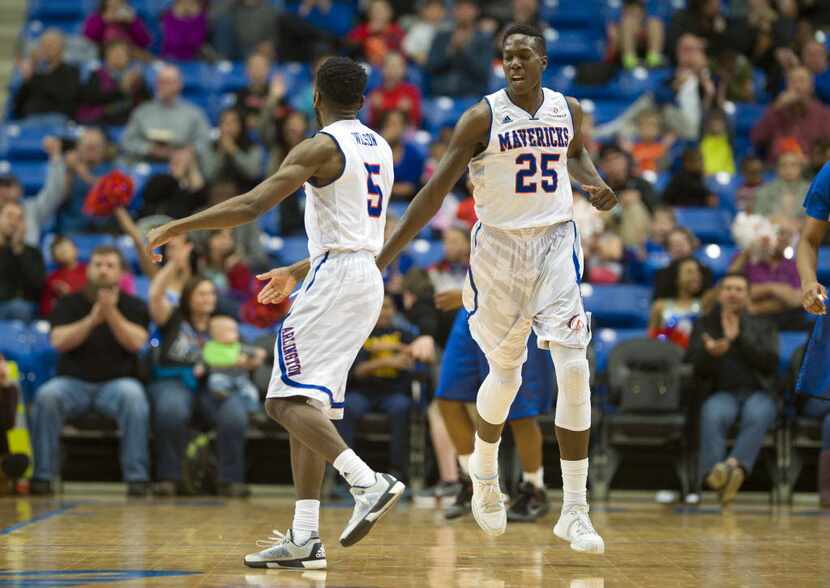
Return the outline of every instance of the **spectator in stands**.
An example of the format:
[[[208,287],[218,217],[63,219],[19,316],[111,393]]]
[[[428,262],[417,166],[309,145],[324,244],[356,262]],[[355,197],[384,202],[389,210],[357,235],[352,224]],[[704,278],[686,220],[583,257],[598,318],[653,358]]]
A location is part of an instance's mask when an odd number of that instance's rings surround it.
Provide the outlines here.
[[[231,229],[234,245],[234,250],[239,258],[245,261],[253,271],[262,272],[273,267],[263,247],[261,237],[262,231],[258,223],[252,222]],[[208,206],[214,206],[239,194],[238,188],[235,184],[227,182],[219,182],[212,185],[209,194]],[[193,240],[203,247],[208,233],[196,233]],[[282,202],[281,208],[285,208],[285,202]],[[302,228],[302,217],[299,221]],[[297,204],[298,215],[300,208]]]
[[[676,296],[672,298],[663,298],[655,300],[652,304],[648,328],[650,337],[667,340],[686,349],[688,346],[694,322],[700,314],[702,307],[703,281],[703,273],[702,264],[693,257],[689,257],[677,261],[677,273]]]
[[[233,318],[222,315],[216,315],[209,320],[209,339],[203,348],[202,358],[206,372],[207,391],[219,401],[223,401],[232,396],[239,395],[249,413],[255,413],[260,407],[259,392],[250,377],[250,372],[261,366],[266,356],[265,350],[261,348],[242,344],[240,340],[239,325]]]
[[[776,68],[777,54],[784,48],[788,49],[796,32],[796,22],[797,10],[796,3],[788,0],[777,2],[770,0],[754,0],[748,3],[746,18],[730,19],[728,33],[728,44],[737,52],[747,57],[752,64],[768,72]]]
[[[605,228],[614,233],[622,240],[624,247],[641,248],[646,242],[651,221],[651,214],[642,200],[640,191],[625,189],[618,193],[620,207],[612,214],[606,216]]]
[[[445,0],[420,0],[418,7],[418,14],[414,23],[410,26],[402,43],[402,48],[407,56],[420,66],[425,66],[432,43],[440,25],[444,20],[446,13]]]
[[[667,129],[661,112],[654,110],[646,110],[638,116],[638,136],[628,150],[630,152],[637,169],[640,173],[647,172],[658,173],[667,167],[667,157],[672,146],[678,137]]]
[[[169,9],[165,10],[161,17],[162,35],[162,43],[161,54],[162,58],[180,61],[198,59],[202,54],[203,47],[207,40],[208,32],[207,11],[205,6],[201,0],[174,0]]]
[[[794,231],[765,222],[760,224],[754,223],[747,229],[752,231],[747,239],[740,239],[737,234],[741,229],[735,229],[736,239],[745,247],[736,257],[730,267],[730,271],[745,273],[750,287],[748,311],[755,316],[763,317],[783,330],[798,330],[806,328],[805,320],[801,307],[801,284],[796,264],[791,251],[789,259],[785,253],[792,243]]]
[[[511,24],[520,24],[532,26],[544,34],[552,27],[540,15],[540,0],[512,0],[512,2],[500,2],[482,3],[484,16],[481,20],[480,25],[485,32],[496,31],[495,46],[496,55],[499,59],[502,53],[504,33]]]
[[[76,66],[64,62],[65,41],[61,32],[50,28],[40,38],[37,46],[30,57],[23,59],[19,64],[18,68],[23,81],[14,98],[12,109],[13,117],[19,119],[47,115],[56,115],[70,118],[75,114],[81,84],[79,71]]]
[[[62,233],[81,232],[96,232],[111,229],[113,224],[111,219],[88,216],[83,210],[87,194],[99,178],[113,170],[110,147],[107,138],[99,128],[89,127],[83,130],[79,137],[75,148],[65,155],[67,171],[65,189],[66,198],[57,215],[57,230]]]
[[[764,165],[762,160],[756,156],[750,155],[745,158],[741,164],[741,171],[742,181],[735,193],[736,207],[738,211],[745,211],[749,213],[754,211],[757,192],[764,181]]]
[[[46,278],[40,301],[40,315],[48,317],[51,313],[58,299],[63,296],[81,291],[86,285],[87,274],[86,265],[79,262],[77,248],[72,240],[62,235],[56,235],[49,246],[52,261],[58,268],[51,272]]]
[[[14,483],[24,475],[29,465],[29,457],[22,453],[13,453],[9,443],[11,430],[17,426],[18,404],[21,397],[21,391],[17,376],[12,366],[0,353],[0,497],[14,492]]]
[[[336,422],[338,430],[347,444],[352,447],[357,427],[369,411],[380,411],[388,416],[391,435],[389,446],[390,471],[401,480],[408,480],[409,450],[409,422],[412,403],[411,392],[413,361],[409,348],[413,340],[412,334],[394,324],[396,310],[392,297],[387,294],[376,326],[370,335],[354,364],[342,420]]]
[[[649,231],[648,239],[645,246],[648,252],[662,251],[668,249],[668,238],[677,225],[676,217],[672,208],[664,205],[659,205],[654,210]]]
[[[720,173],[735,174],[735,168],[733,152],[728,131],[728,123],[726,115],[723,111],[715,109],[711,111],[706,115],[700,149],[703,160],[703,171],[706,176],[714,175]]]
[[[247,129],[252,130],[259,128],[260,117],[268,99],[270,90],[269,79],[272,65],[269,58],[259,53],[254,53],[246,61],[246,73],[248,85],[236,92],[234,104],[242,113]],[[284,80],[281,80],[283,89],[280,99],[284,94]]]
[[[825,104],[830,104],[830,65],[828,62],[828,48],[823,44],[813,39],[809,41],[802,47],[801,54],[801,58],[803,65],[814,75],[814,84],[816,97]]]
[[[810,165],[808,171],[808,176],[813,177],[818,174],[821,169],[827,161],[830,161],[830,138],[826,139],[820,139],[816,141],[810,154]]]
[[[45,277],[45,264],[40,250],[25,243],[25,212],[21,203],[14,201],[8,201],[0,205],[0,320],[19,320],[27,322],[34,317]]]
[[[367,22],[360,24],[349,33],[347,41],[361,57],[374,66],[380,66],[384,61],[387,54],[391,51],[399,51],[404,37],[403,29],[395,22],[393,9],[387,0],[370,0],[367,9]]]
[[[699,147],[688,147],[682,154],[682,169],[672,177],[662,195],[662,201],[665,205],[684,207],[715,207],[718,203],[717,196],[713,194],[706,185],[703,173],[703,158]]]
[[[168,172],[160,173],[151,176],[144,188],[143,201],[140,216],[163,215],[174,218],[181,218],[191,214],[206,204],[208,197],[208,188],[203,175],[200,169],[193,149],[183,148],[174,151],[170,160]]]
[[[151,38],[146,26],[129,4],[128,0],[101,0],[98,10],[88,16],[84,23],[83,32],[84,36],[101,47],[113,41],[118,40],[126,41],[132,47],[139,49],[148,49],[151,42]]]
[[[778,363],[778,335],[775,326],[746,313],[749,303],[749,283],[742,274],[728,274],[720,283],[719,304],[715,309],[701,317],[695,326],[686,358],[693,365],[695,377],[699,387],[707,383],[712,392],[702,404],[700,436],[700,471],[709,487],[718,492],[721,504],[725,506],[731,503],[754,464],[763,443],[764,437],[776,418],[776,405],[771,395]],[[726,438],[729,431],[737,422],[738,426],[737,438],[730,454],[726,457]]]
[[[202,275],[208,279],[214,284],[218,298],[217,308],[220,313],[239,317],[239,305],[250,297],[252,289],[252,274],[248,265],[235,251],[235,243],[230,228],[210,232],[204,242],[204,250],[202,258]]]
[[[39,246],[41,235],[41,228],[53,220],[56,212],[66,197],[66,168],[64,160],[61,141],[54,137],[46,137],[43,142],[43,147],[49,158],[47,167],[45,184],[38,194],[31,198],[23,198],[23,189],[18,179],[14,175],[0,176],[0,205],[8,201],[20,202],[25,210],[26,228],[25,244]]]
[[[667,51],[669,55],[674,54],[675,48],[682,43],[682,37],[687,34],[691,34],[705,42],[706,49],[710,56],[715,56],[730,45],[727,30],[727,20],[721,12],[721,0],[689,0],[685,10],[679,10],[674,13],[667,31]]]
[[[585,261],[585,280],[592,284],[613,284],[623,281],[624,275],[624,244],[619,235],[607,230],[597,236],[593,245],[589,251]]]
[[[418,190],[423,172],[424,158],[418,148],[406,138],[407,128],[407,117],[402,111],[393,110],[384,114],[380,122],[380,134],[389,144],[392,150],[395,167],[395,179],[392,192],[392,198],[399,200],[410,200]]]
[[[271,56],[277,38],[278,12],[276,6],[268,0],[222,0],[211,3],[210,20],[211,36],[214,49],[224,58],[233,61],[244,60],[256,51]]]
[[[160,496],[170,496],[177,493],[182,474],[182,460],[187,439],[187,426],[195,409],[217,428],[218,467],[221,493],[228,496],[248,496],[248,490],[244,484],[245,472],[245,441],[249,415],[241,396],[237,395],[220,400],[204,391],[202,378],[197,367],[202,357],[202,349],[209,337],[208,331],[210,318],[216,311],[217,293],[211,281],[201,276],[194,276],[184,285],[178,306],[171,304],[165,293],[178,271],[186,271],[189,264],[187,256],[179,256],[175,263],[166,264],[151,282],[149,303],[150,315],[161,332],[159,358],[149,390],[153,403],[153,416],[158,483],[154,492]]]
[[[691,34],[684,34],[678,40],[676,52],[676,66],[670,78],[655,91],[654,98],[657,104],[663,108],[668,124],[681,138],[694,141],[699,138],[704,112],[717,105],[718,99],[716,88],[709,72],[704,40]]]
[[[93,73],[81,88],[79,99],[79,107],[76,117],[78,122],[88,125],[113,125],[120,126],[126,124],[133,110],[141,103],[151,98],[151,93],[139,66],[130,66],[128,43],[122,39],[108,42],[104,47],[104,64]]]
[[[803,153],[810,153],[815,142],[830,135],[830,109],[815,99],[812,75],[805,67],[795,67],[788,72],[786,89],[778,97],[765,111],[763,115],[751,132],[751,138],[754,145],[765,152],[769,162],[774,162],[784,150],[792,149],[794,143],[798,145]]]
[[[268,174],[273,174],[278,169],[288,152],[305,139],[309,131],[309,119],[304,113],[294,110],[279,108],[275,111],[266,105],[261,123],[261,136],[265,145],[269,150]]]
[[[252,141],[246,128],[239,110],[230,107],[221,113],[219,121],[219,137],[205,154],[204,162],[205,176],[208,183],[212,184],[216,182],[230,182],[235,184],[239,192],[246,191],[254,186],[262,176],[263,164],[263,158],[261,148]]]
[[[743,55],[731,49],[722,51],[713,64],[713,73],[718,82],[718,94],[729,101],[745,103],[752,103],[756,101],[755,92],[753,63]]]
[[[386,55],[383,66],[383,82],[381,86],[373,91],[369,96],[370,112],[370,125],[376,128],[379,127],[382,115],[392,110],[399,110],[406,114],[410,125],[418,129],[421,125],[421,96],[418,87],[406,81],[407,69],[406,61],[401,53],[391,52]]]
[[[632,163],[628,154],[617,145],[610,144],[603,147],[600,152],[599,170],[610,187],[617,193],[628,190],[638,193],[641,200],[650,210],[659,202],[651,184],[647,181],[632,172]]]
[[[135,159],[162,162],[169,161],[177,149],[186,146],[192,146],[200,157],[208,148],[210,137],[210,128],[203,112],[198,107],[180,98],[182,83],[180,71],[175,66],[165,65],[158,71],[156,81],[156,94],[154,99],[141,105],[132,113],[122,139],[122,146],[127,155]]]
[[[430,75],[431,93],[436,96],[448,96],[456,98],[471,97],[479,97],[487,93],[491,70],[490,60],[481,58],[492,54],[492,36],[476,28],[479,11],[477,3],[472,0],[457,0],[454,9],[455,26],[439,31],[434,38],[424,70]]]
[[[52,329],[49,341],[59,353],[57,375],[38,390],[31,412],[35,470],[32,486],[32,494],[49,494],[53,492],[52,481],[60,471],[59,440],[65,418],[76,418],[93,411],[116,419],[121,433],[121,462],[123,479],[127,482],[129,496],[144,496],[148,490],[149,472],[148,446],[149,440],[149,408],[144,389],[138,378],[138,353],[148,339],[149,316],[144,302],[118,290],[122,264],[119,251],[111,247],[99,247],[93,253],[87,269],[87,286],[84,291],[70,294],[59,299],[50,317]]]
[[[606,58],[610,62],[621,62],[624,68],[631,70],[639,65],[642,56],[647,67],[654,68],[662,65],[665,34],[663,21],[655,14],[650,14],[647,9],[645,0],[623,0],[621,19],[619,23],[610,23],[607,27],[608,46]]]
[[[780,156],[777,165],[777,176],[771,181],[766,183],[757,191],[754,212],[767,217],[777,224],[797,229],[798,220],[803,217],[803,201],[809,187],[809,182],[805,180],[803,175],[805,162],[803,155],[798,151],[789,151]]]
[[[669,265],[655,273],[654,281],[653,300],[673,298],[677,298],[678,269],[680,261],[693,255],[700,245],[695,236],[687,228],[677,226],[668,233],[666,249],[671,261]],[[701,268],[702,274],[703,290],[711,289],[713,282],[713,275],[711,269],[702,264]]]

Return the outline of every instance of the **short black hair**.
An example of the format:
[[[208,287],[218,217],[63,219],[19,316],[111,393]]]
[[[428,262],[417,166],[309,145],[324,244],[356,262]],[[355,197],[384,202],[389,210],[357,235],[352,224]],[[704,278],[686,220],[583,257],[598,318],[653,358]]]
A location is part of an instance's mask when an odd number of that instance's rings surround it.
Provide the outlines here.
[[[723,284],[727,279],[731,278],[735,278],[743,280],[748,287],[750,284],[749,278],[747,274],[741,271],[729,271],[720,279],[720,284]]]
[[[368,77],[364,68],[353,60],[345,57],[332,57],[325,60],[319,67],[316,73],[316,87],[322,98],[335,105],[345,107],[355,107],[359,105],[366,89]]]
[[[537,28],[531,25],[519,23],[513,23],[507,27],[504,33],[502,43],[505,44],[510,36],[515,35],[524,35],[535,39],[537,43],[537,48],[541,53],[542,55],[546,55],[547,51],[546,46],[546,40],[542,32]]]

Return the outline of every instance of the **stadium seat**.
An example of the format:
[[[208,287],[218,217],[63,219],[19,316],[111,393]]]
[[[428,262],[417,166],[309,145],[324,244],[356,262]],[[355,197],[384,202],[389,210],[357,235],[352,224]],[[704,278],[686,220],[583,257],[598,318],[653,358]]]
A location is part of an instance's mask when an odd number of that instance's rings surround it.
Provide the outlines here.
[[[592,105],[594,119],[596,124],[602,124],[610,122],[623,114],[632,104],[632,100],[621,100],[608,99],[604,100],[593,100],[591,105],[586,109],[590,111]],[[576,97],[580,99],[580,96],[574,92]]]
[[[353,27],[357,13],[356,12],[356,6],[349,3],[331,2],[329,12],[324,13],[315,5],[304,19],[311,25],[325,31],[338,38],[345,38]],[[299,3],[292,2],[286,5],[286,10],[296,13],[298,13]]]
[[[779,334],[779,374],[785,374],[789,368],[793,354],[798,348],[806,343],[808,334],[801,331],[781,331]]]
[[[443,243],[439,241],[429,241],[425,239],[416,239],[409,247],[407,251],[411,256],[415,265],[422,268],[427,268],[432,266],[441,261],[444,256]]]
[[[246,343],[250,344],[252,343],[261,337],[268,335],[275,335],[275,329],[271,328],[261,328],[245,323],[239,323],[239,328],[241,340]]]
[[[671,261],[669,254],[665,251],[648,253],[642,265],[644,274],[645,283],[653,283],[655,274],[660,270],[668,266]]]
[[[696,252],[695,257],[702,263],[712,270],[714,279],[718,280],[726,274],[734,258],[738,254],[738,250],[735,246],[713,244],[704,245]]]
[[[44,161],[0,161],[0,174],[7,173],[12,173],[17,177],[23,187],[24,193],[26,196],[37,194],[45,182],[47,163]]]
[[[817,272],[819,281],[824,284],[830,283],[830,247],[820,247]]]
[[[586,310],[592,313],[596,326],[600,328],[644,328],[648,323],[651,294],[651,288],[637,285],[599,285],[583,284],[581,289]]]
[[[107,245],[116,245],[115,240],[111,235],[103,234],[91,234],[77,233],[67,235],[76,246],[78,253],[78,258],[81,262],[86,263],[90,260],[92,253],[98,246]]]
[[[15,124],[10,124],[0,128],[0,157],[12,162],[27,161],[44,161],[49,158],[43,148],[43,140],[48,136],[62,136],[64,128],[56,128],[49,126],[31,126]]]
[[[546,33],[548,58],[552,64],[575,64],[589,62],[601,61],[603,48],[602,32],[600,31],[595,34],[591,31],[579,30],[561,30],[549,29]]]
[[[605,374],[608,358],[612,349],[619,343],[632,339],[646,337],[648,332],[644,329],[617,329],[604,328],[594,331],[591,344],[593,348],[595,361],[594,370],[597,375]]]
[[[135,291],[135,295],[142,300],[147,301],[149,297],[149,293],[150,285],[151,280],[147,276],[141,275],[137,275],[134,277]]]
[[[294,263],[308,257],[309,255],[307,238],[304,236],[289,236],[278,240],[282,243],[274,252],[278,256],[282,263],[289,264]]]
[[[677,207],[675,213],[678,225],[685,227],[694,233],[702,243],[732,244],[731,227],[732,218],[728,211],[703,207]]]
[[[434,134],[438,133],[442,128],[454,126],[465,111],[479,100],[475,98],[461,99],[455,99],[448,97],[439,97],[437,98],[424,100],[423,108],[424,118],[424,125],[428,131]]]
[[[733,117],[733,122],[736,136],[741,137],[748,137],[751,130],[761,118],[766,108],[765,106],[757,104],[736,103]]]
[[[77,0],[30,0],[29,4],[28,19],[41,21],[46,27],[50,27],[65,22],[73,23],[84,20],[85,16],[84,3]]]

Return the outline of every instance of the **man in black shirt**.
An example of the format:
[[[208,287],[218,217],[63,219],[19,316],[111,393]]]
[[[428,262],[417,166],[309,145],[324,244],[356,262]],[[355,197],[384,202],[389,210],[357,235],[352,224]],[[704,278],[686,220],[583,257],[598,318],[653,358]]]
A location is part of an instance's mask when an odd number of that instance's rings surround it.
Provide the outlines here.
[[[32,493],[47,494],[52,492],[51,481],[59,469],[59,439],[64,419],[78,417],[92,410],[115,419],[121,432],[121,464],[129,495],[140,496],[146,494],[148,478],[148,437],[149,407],[142,384],[138,380],[138,352],[147,341],[149,317],[145,303],[118,290],[122,264],[120,253],[113,247],[101,246],[94,251],[87,269],[87,285],[86,290],[59,298],[51,317],[51,343],[59,353],[57,375],[38,390],[32,409],[32,428],[35,459],[35,469]]]
[[[70,118],[75,114],[81,83],[79,69],[75,66],[64,62],[64,37],[57,29],[50,29],[41,36],[38,46],[30,58],[24,59],[20,67],[21,75],[24,81],[14,98],[13,109],[13,118],[25,118],[39,115],[58,114]]]
[[[45,267],[41,252],[37,249],[25,244],[26,228],[23,205],[15,201],[0,202],[0,320],[21,320],[27,322],[33,318],[36,304],[40,297],[40,292],[45,280]]]
[[[761,448],[766,432],[774,423],[777,413],[776,404],[771,394],[778,361],[778,334],[775,326],[757,317],[749,316],[746,311],[749,301],[749,282],[743,274],[729,273],[720,282],[719,306],[699,319],[693,331],[687,356],[694,368],[696,382],[708,381],[712,391],[703,404],[701,411],[700,442],[700,471],[711,488],[719,492],[721,503],[726,506],[733,500],[746,476],[751,470]],[[727,432],[739,421],[737,437],[733,449],[725,461]]]
[[[352,447],[357,425],[369,411],[379,411],[387,414],[390,421],[391,440],[389,445],[390,471],[403,480],[407,480],[409,436],[409,415],[412,403],[411,390],[413,360],[409,349],[414,337],[407,330],[395,325],[395,307],[392,297],[386,294],[377,324],[355,361],[346,401],[343,419],[335,423],[346,444]]]

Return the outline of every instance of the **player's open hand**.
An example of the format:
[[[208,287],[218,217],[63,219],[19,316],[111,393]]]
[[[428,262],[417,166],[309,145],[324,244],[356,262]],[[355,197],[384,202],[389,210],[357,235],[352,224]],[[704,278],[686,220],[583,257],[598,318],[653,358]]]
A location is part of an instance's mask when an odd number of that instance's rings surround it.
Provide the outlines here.
[[[587,193],[589,202],[596,208],[601,211],[608,211],[614,208],[617,203],[617,197],[611,188],[604,184],[601,186],[583,185],[582,188]]]
[[[824,286],[816,282],[812,282],[803,286],[802,291],[802,301],[804,309],[812,314],[821,315],[826,315],[827,310],[825,302],[827,298],[827,291]]]
[[[154,251],[166,244],[172,239],[180,234],[176,229],[175,222],[170,222],[152,229],[147,233],[148,249],[149,256],[153,262],[158,263],[162,262],[162,255]]]
[[[289,267],[282,267],[273,269],[265,273],[256,276],[258,280],[263,281],[268,280],[268,282],[257,295],[257,301],[262,304],[278,304],[288,297],[296,285],[297,281],[292,274]]]

